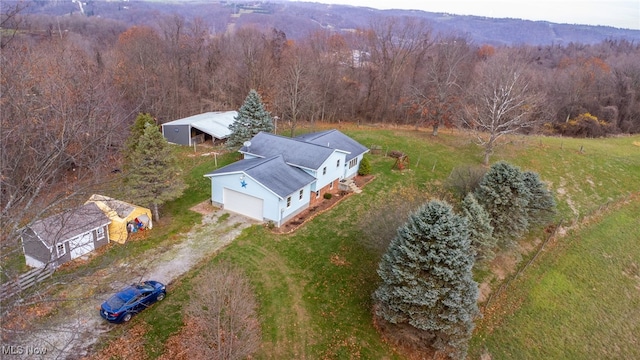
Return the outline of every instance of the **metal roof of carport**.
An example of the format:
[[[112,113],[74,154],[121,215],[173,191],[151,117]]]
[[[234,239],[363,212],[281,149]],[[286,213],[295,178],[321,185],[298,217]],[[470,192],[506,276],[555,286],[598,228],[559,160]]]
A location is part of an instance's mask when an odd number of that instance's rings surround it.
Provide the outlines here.
[[[217,112],[208,112],[172,121],[162,124],[162,126],[169,125],[188,125],[219,139],[227,138],[231,133],[229,126],[234,122],[235,118],[238,114],[237,111],[219,111]]]

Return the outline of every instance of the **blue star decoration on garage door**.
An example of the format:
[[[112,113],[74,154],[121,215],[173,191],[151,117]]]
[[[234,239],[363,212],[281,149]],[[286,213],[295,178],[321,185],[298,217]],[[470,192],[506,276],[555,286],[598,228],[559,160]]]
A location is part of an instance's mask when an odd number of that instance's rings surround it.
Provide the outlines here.
[[[242,180],[241,182],[241,186],[244,188],[248,187],[247,186],[247,184],[245,180]]]

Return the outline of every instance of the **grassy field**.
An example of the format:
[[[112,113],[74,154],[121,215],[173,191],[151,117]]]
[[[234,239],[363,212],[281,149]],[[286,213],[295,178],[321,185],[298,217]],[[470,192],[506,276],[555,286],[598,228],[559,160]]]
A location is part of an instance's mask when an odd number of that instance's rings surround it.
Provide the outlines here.
[[[613,205],[590,218],[587,225],[575,230],[551,243],[540,258],[509,286],[505,292],[486,309],[484,318],[479,323],[473,342],[471,358],[478,358],[485,352],[498,359],[640,359],[640,244],[638,230],[640,223],[640,198],[636,195],[623,204]]]
[[[638,333],[640,251],[637,232],[639,204],[634,196],[627,204],[619,202],[640,190],[640,136],[593,140],[537,137],[514,137],[497,151],[492,161],[505,160],[528,170],[536,171],[548,182],[558,201],[559,209],[557,220],[575,227],[566,236],[551,242],[528,268],[492,301],[473,338],[470,356],[476,359],[485,352],[496,358],[638,358],[638,342],[629,334]],[[205,267],[222,260],[234,263],[249,275],[260,305],[259,311],[264,344],[254,358],[261,359],[392,359],[401,358],[392,348],[381,340],[372,323],[371,295],[378,283],[376,270],[380,254],[363,244],[361,218],[374,206],[383,206],[378,200],[382,195],[410,187],[433,196],[440,194],[448,176],[455,167],[481,164],[482,152],[465,133],[444,131],[436,139],[426,130],[353,128],[340,129],[366,146],[379,145],[386,151],[398,150],[407,153],[411,161],[410,169],[403,171],[391,170],[395,159],[381,155],[369,155],[376,179],[366,186],[362,194],[350,196],[330,211],[319,216],[291,235],[278,235],[261,226],[253,226]],[[148,352],[153,358],[162,352],[162,344],[180,325],[180,303],[187,301],[192,275],[188,275],[172,288],[172,295],[155,310],[142,314],[141,319],[148,324]],[[209,197],[209,180],[201,176],[215,168],[211,159],[194,165],[188,180],[192,187],[186,197],[165,207],[171,220],[187,227],[187,208]],[[584,217],[595,212],[604,204],[612,205],[599,217]],[[544,236],[540,230],[532,237]],[[614,301],[616,309],[608,310]]]

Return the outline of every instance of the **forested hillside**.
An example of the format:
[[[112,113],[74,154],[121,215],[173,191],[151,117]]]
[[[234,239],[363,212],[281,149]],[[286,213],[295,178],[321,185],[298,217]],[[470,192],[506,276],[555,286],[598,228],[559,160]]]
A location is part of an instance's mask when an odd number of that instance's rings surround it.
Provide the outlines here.
[[[567,44],[571,43],[594,44],[610,39],[637,42],[640,38],[640,30],[623,29],[611,27],[553,23],[545,21],[532,21],[510,18],[495,18],[476,16],[468,16],[412,10],[379,10],[371,8],[342,5],[329,5],[320,3],[282,0],[270,1],[252,1],[246,0],[228,1],[188,0],[135,0],[87,1],[83,2],[70,0],[33,0],[25,2],[30,6],[25,10],[30,14],[41,14],[62,16],[77,14],[121,21],[128,25],[141,24],[150,25],[155,23],[159,15],[176,14],[187,19],[202,18],[217,32],[224,31],[230,26],[251,26],[263,30],[276,28],[286,33],[289,38],[297,40],[315,31],[326,29],[338,32],[346,32],[369,27],[373,18],[394,17],[412,17],[428,21],[433,31],[437,33],[454,33],[463,34],[471,41],[495,46],[524,44],[535,45]],[[9,0],[2,3],[11,4],[18,0]]]
[[[117,169],[122,144],[137,113],[149,113],[160,123],[206,111],[237,110],[251,88],[259,92],[273,116],[278,116],[277,131],[289,134],[302,122],[339,122],[397,124],[433,127],[434,136],[440,127],[458,126],[478,130],[479,141],[485,146],[487,161],[498,138],[507,133],[540,133],[587,137],[640,132],[640,44],[622,40],[610,40],[592,44],[494,46],[472,41],[463,34],[434,32],[431,22],[419,17],[370,17],[368,26],[348,32],[323,28],[307,33],[287,34],[276,26],[266,30],[243,24],[246,16],[260,16],[259,12],[228,7],[215,18],[199,16],[183,3],[181,13],[151,12],[127,18],[129,3],[89,2],[81,13],[75,3],[57,2],[67,7],[59,16],[36,13],[40,2],[3,4],[1,50],[2,173],[13,175],[2,179],[2,216],[9,233],[25,221],[61,204],[57,194],[76,194],[79,182],[95,183],[99,174]],[[88,15],[107,6],[116,6],[122,16],[117,19]]]

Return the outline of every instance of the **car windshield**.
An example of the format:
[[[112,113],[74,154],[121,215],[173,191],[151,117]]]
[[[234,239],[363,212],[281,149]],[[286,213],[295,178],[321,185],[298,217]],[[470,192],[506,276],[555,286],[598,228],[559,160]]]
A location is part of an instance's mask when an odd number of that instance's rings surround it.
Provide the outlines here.
[[[146,283],[135,284],[137,285],[135,285],[137,289],[147,292],[149,291],[153,291],[154,289],[154,288],[151,284],[144,282]]]

